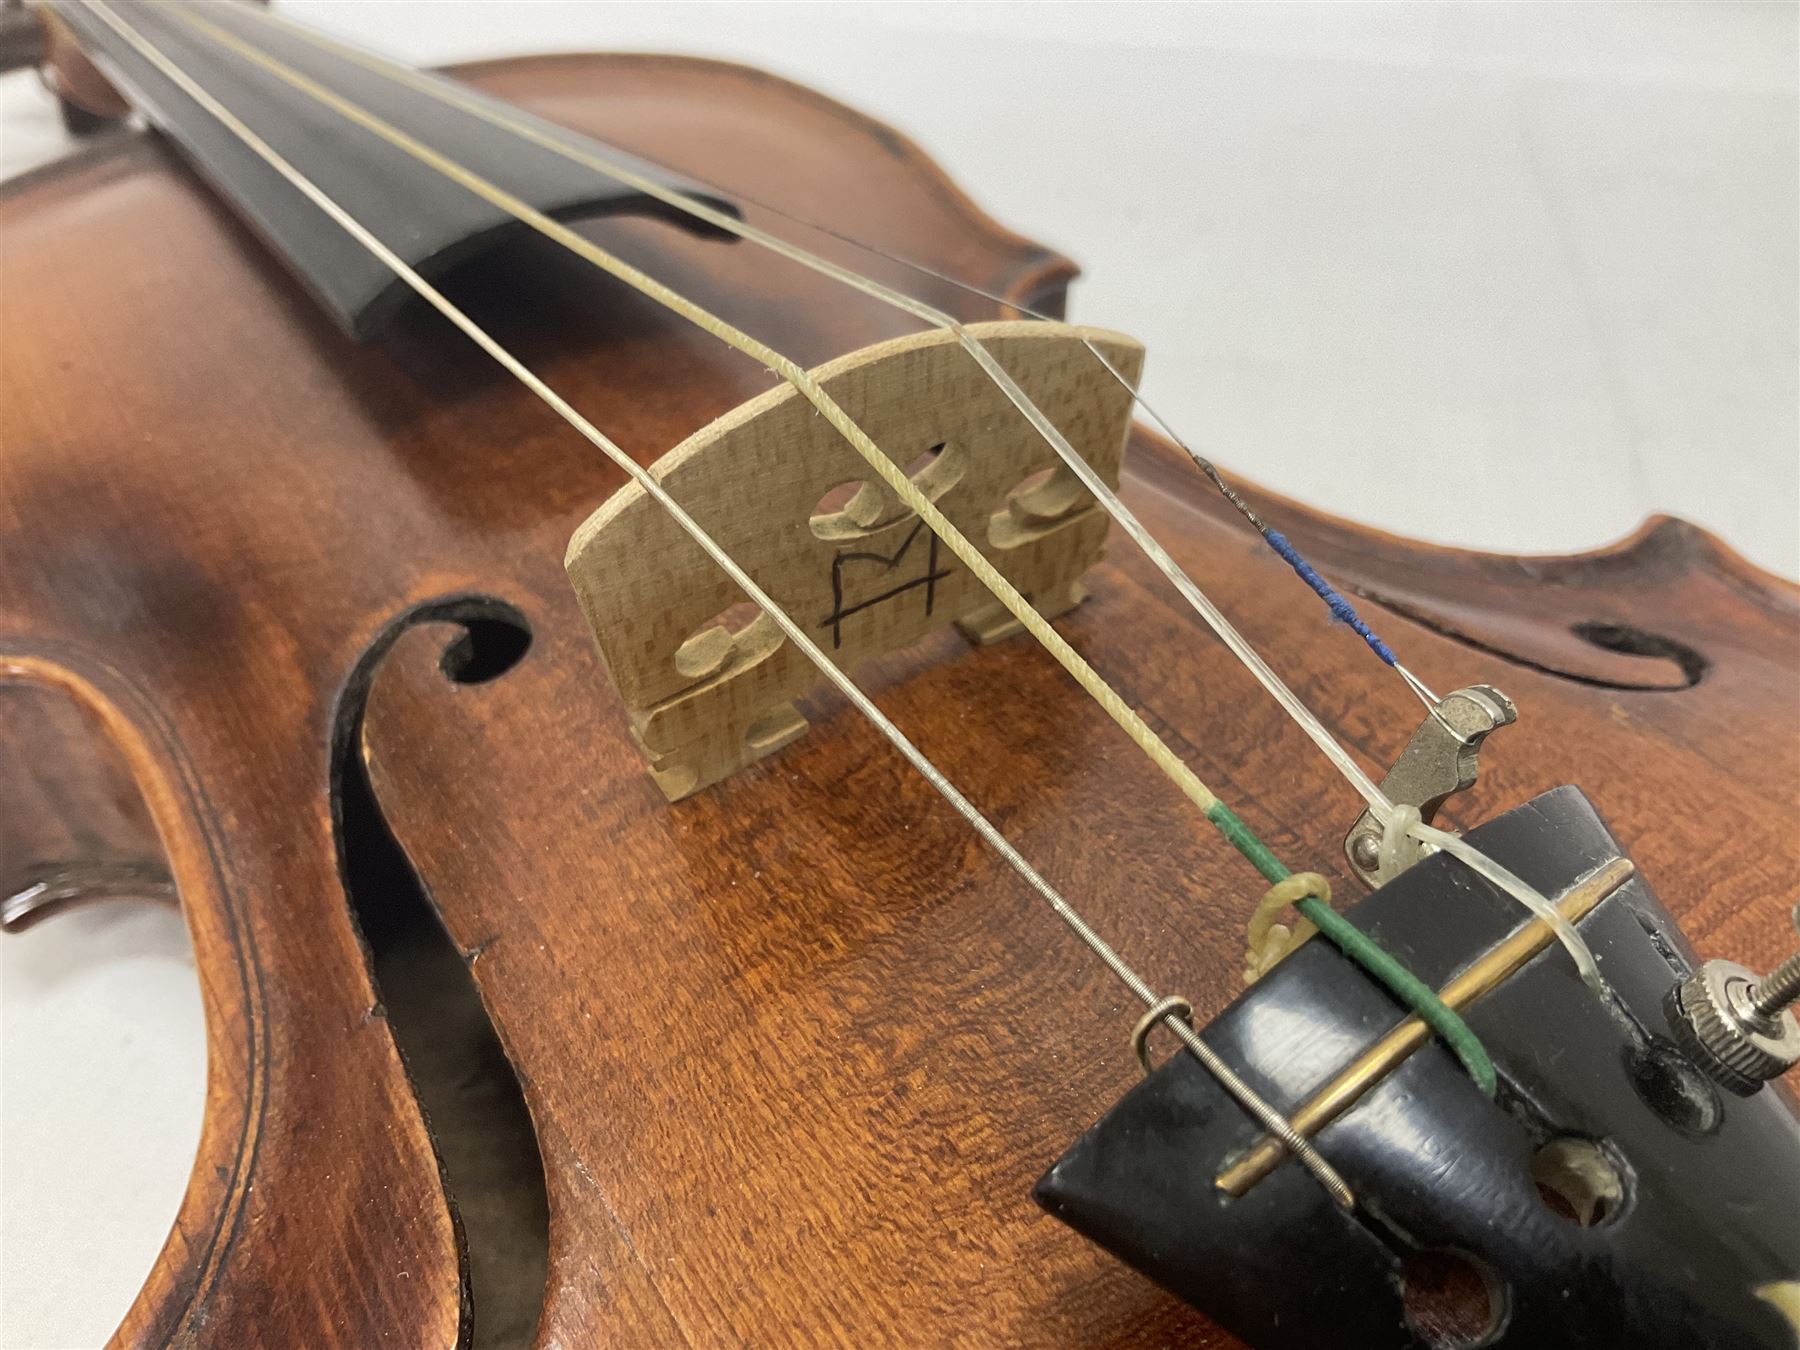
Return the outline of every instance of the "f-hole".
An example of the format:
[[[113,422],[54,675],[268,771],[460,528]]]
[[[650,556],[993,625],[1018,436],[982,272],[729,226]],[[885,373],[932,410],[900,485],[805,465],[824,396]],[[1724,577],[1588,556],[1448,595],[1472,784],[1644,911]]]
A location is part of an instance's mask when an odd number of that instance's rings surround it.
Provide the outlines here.
[[[418,623],[456,621],[463,629],[440,663],[446,678],[462,684],[499,679],[527,654],[530,627],[514,608],[488,598],[461,598],[424,607],[397,619],[364,656],[339,702],[332,756],[334,814],[341,872],[353,916],[367,950],[379,1004],[400,1051],[436,1150],[464,1264],[463,1328],[458,1343],[479,1350],[511,1350],[531,1344],[543,1303],[548,1263],[548,1208],[542,1156],[517,1076],[488,1017],[470,970],[381,813],[360,752],[363,714],[370,685],[383,656],[402,631]]]
[[[1669,662],[1679,669],[1687,687],[1698,685],[1709,671],[1711,663],[1705,655],[1686,644],[1665,636],[1629,626],[1609,623],[1587,622],[1573,625],[1571,632],[1584,641],[1603,650],[1619,654]]]

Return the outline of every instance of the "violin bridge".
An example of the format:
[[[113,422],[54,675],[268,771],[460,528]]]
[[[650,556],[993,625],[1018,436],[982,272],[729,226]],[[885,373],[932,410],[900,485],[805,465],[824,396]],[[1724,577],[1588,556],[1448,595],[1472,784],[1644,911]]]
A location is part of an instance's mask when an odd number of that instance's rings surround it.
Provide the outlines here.
[[[663,456],[650,470],[718,544],[844,668],[906,647],[951,623],[976,644],[1001,640],[1019,625],[797,391],[785,384],[729,412]],[[796,740],[809,726],[794,701],[820,679],[817,669],[640,486],[629,483],[574,532],[566,568],[651,774],[672,802],[696,792]],[[1065,613],[1085,597],[1081,576],[1100,558],[1109,521],[1088,492],[948,331],[932,331],[874,344],[814,370],[817,380],[951,522],[1049,619]],[[1089,343],[1133,386],[1141,369],[1142,346],[1121,334],[1054,323],[1005,321],[968,326],[1108,485],[1117,487],[1133,394],[1096,359]]]

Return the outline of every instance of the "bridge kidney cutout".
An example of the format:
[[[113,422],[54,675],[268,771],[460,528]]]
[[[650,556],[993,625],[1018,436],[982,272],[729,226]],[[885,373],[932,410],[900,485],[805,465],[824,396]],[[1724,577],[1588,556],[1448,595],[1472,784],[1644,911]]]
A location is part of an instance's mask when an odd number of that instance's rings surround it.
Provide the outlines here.
[[[876,480],[852,479],[834,486],[821,497],[809,518],[809,525],[816,538],[828,542],[841,542],[865,538],[913,515],[884,484]],[[967,468],[967,455],[961,446],[940,441],[920,453],[906,468],[907,476],[927,499],[935,502],[961,480]]]

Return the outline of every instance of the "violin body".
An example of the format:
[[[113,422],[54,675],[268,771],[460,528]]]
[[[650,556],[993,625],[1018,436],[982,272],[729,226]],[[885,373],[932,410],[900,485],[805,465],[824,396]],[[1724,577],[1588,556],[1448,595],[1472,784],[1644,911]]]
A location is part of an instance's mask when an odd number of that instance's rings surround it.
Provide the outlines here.
[[[810,695],[804,739],[674,806],[647,776],[561,566],[569,535],[625,478],[432,314],[406,313],[381,345],[353,343],[167,147],[132,137],[0,188],[0,557],[3,893],[61,875],[58,904],[174,883],[192,934],[209,1027],[207,1116],[189,1193],[119,1345],[643,1344],[1230,1345],[1227,1333],[1036,1209],[1032,1183],[1137,1078],[1123,994],[841,698]],[[1800,594],[1692,526],[1661,518],[1618,546],[1581,557],[1514,559],[1412,544],[1285,502],[1266,514],[1445,687],[1497,679],[1521,711],[1451,815],[1469,824],[1565,782],[1581,785],[1698,949],[1764,968],[1782,957],[1800,866],[1793,723]],[[1240,992],[1248,875],[1032,643],[972,647],[944,632],[856,672],[878,701],[1114,942],[1210,1018]],[[708,60],[578,55],[478,63],[457,78],[561,124],[963,278],[1015,304],[1059,312],[1074,265],[989,220],[916,148],[885,127],[786,81]],[[1123,539],[1058,626],[1281,852],[1343,878],[1339,844],[1360,805]],[[523,243],[449,275],[448,293],[643,464],[770,386],[770,374],[564,253]],[[1418,712],[1391,674],[1355,653],[1184,459],[1144,430],[1124,456],[1122,497],[1364,761],[1387,762]],[[609,218],[582,228],[810,366],[911,329],[905,317],[810,273],[656,220]],[[889,277],[963,320],[1002,317],[1000,305],[896,271]]]

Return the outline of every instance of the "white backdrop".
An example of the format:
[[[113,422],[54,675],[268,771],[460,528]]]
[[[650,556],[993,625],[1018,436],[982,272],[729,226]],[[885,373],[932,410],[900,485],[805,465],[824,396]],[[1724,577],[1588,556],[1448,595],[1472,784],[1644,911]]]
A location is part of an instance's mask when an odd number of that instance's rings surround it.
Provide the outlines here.
[[[1186,434],[1246,479],[1407,535],[1507,551],[1574,551],[1616,538],[1659,509],[1704,523],[1763,566],[1800,575],[1800,470],[1796,402],[1796,7],[1766,4],[684,5],[286,0],[286,14],[420,63],[551,48],[674,50],[729,57],[800,79],[899,126],[919,141],[997,218],[1083,263],[1072,316],[1129,330],[1149,344],[1148,395]],[[0,1121],[0,1345],[33,1349],[98,1343],[127,1304],[165,1232],[192,1156],[204,1073],[197,998],[177,920],[141,912],[75,915],[1,945],[5,1050]],[[0,93],[0,173],[55,149],[54,117],[33,86],[12,79]]]

